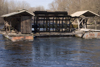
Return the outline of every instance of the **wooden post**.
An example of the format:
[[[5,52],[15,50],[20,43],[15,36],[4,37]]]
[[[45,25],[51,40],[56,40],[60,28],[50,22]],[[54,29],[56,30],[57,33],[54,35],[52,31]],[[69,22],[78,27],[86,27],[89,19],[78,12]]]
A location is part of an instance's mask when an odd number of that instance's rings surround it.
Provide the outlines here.
[[[56,18],[56,33],[57,31],[57,16]]]
[[[7,34],[7,28],[6,23],[8,22],[4,21],[5,29]]]
[[[97,24],[95,20],[95,31],[97,28]]]
[[[45,18],[44,16],[43,23],[43,31],[45,31]]]
[[[35,26],[36,28],[35,24],[36,20],[35,22],[36,18],[35,20],[35,15],[34,18],[34,33],[36,29]],[[32,28],[33,28],[33,27],[32,26]]]
[[[9,27],[9,31],[11,34],[11,21]]]
[[[51,28],[50,23],[50,17],[49,19],[49,33]]]
[[[66,16],[66,33],[68,31],[69,27],[69,21],[70,21],[68,17],[68,21]]]
[[[80,30],[80,23],[78,19],[77,18],[78,26],[78,30]]]
[[[37,26],[38,22],[38,17],[36,17],[36,31],[37,33],[38,24]]]
[[[43,24],[44,26],[43,21],[42,19],[41,23],[42,21],[42,24],[43,32],[44,30]]]
[[[53,18],[53,33],[54,31],[54,16]]]
[[[87,27],[87,19],[86,21],[86,29]]]
[[[84,27],[85,25],[85,30],[86,28],[86,23],[87,23],[85,19]]]
[[[48,30],[48,25],[47,16],[46,19],[46,33]]]
[[[60,31],[60,17],[59,19],[59,33]]]
[[[67,25],[67,21],[65,16],[65,31],[66,33]]]
[[[63,31],[63,16],[62,18],[62,33]]]
[[[39,25],[39,35],[41,31],[40,30],[40,22]]]
[[[69,23],[69,33],[71,28],[70,27],[70,20]]]

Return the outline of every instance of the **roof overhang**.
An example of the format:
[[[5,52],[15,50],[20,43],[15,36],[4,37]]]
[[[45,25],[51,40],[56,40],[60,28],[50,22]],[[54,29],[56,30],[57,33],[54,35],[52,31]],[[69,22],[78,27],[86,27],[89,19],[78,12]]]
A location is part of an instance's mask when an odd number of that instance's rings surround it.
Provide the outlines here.
[[[32,16],[36,16],[34,14],[29,12],[25,10],[22,10],[22,11],[9,13],[9,14],[2,15],[1,17],[8,17],[12,16],[23,13],[25,12]]]
[[[100,17],[100,15],[97,14],[91,11],[87,10],[83,11],[79,11],[72,14],[71,13],[71,17],[79,17],[83,15],[83,16],[88,17],[93,17],[97,16]]]

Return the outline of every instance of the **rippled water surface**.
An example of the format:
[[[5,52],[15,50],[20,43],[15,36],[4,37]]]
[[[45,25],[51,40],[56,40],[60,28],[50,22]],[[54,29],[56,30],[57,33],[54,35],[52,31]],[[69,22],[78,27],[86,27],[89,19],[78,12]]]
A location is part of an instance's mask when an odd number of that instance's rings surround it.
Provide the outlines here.
[[[61,37],[55,38],[57,37],[53,38],[38,38],[36,39],[32,42],[21,42],[13,43],[10,41],[6,39],[1,35],[0,36],[0,67],[100,67],[100,41],[99,39],[95,39],[87,40],[79,38],[71,37]]]

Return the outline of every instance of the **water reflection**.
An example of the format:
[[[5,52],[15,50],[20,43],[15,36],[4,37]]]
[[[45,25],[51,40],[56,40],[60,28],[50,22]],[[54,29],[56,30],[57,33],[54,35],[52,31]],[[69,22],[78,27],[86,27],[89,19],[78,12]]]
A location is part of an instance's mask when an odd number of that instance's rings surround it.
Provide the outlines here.
[[[99,66],[100,59],[99,61],[100,57],[99,58],[100,54],[100,47],[99,43],[100,43],[98,39],[85,40],[85,39],[69,37],[70,38],[65,37],[57,38],[38,38],[36,39],[32,42],[18,42],[14,43],[6,39],[5,40],[1,34],[0,37],[0,66],[3,67],[99,67],[100,65]]]
[[[30,42],[20,42],[14,43],[10,41],[5,41],[5,50],[3,51],[3,55],[2,59],[4,63],[2,64],[0,64],[1,65],[5,67],[17,67],[21,66],[26,67],[24,66],[28,67],[32,61],[32,43]]]
[[[85,62],[87,62],[86,60],[90,58],[86,58],[85,60],[85,57],[89,56],[84,54],[86,53],[84,52],[88,52],[84,50],[81,50],[81,46],[82,48],[81,43],[82,40],[80,39],[76,41],[74,41],[74,38],[53,38],[53,39],[51,38],[47,39],[49,38],[45,39],[47,38],[44,39],[38,39],[33,43],[35,47],[34,46],[34,51],[37,53],[34,53],[35,57],[34,56],[34,61],[40,61],[37,63],[43,63],[41,64],[46,63],[47,65],[51,65],[57,67],[57,66],[61,67],[62,65],[62,67],[67,65],[68,66],[82,66],[84,64],[85,64],[84,66],[87,65],[85,66],[89,65],[87,66],[91,65]],[[84,53],[81,52],[83,51]],[[37,51],[39,52],[36,52]],[[46,62],[43,62],[44,61]]]

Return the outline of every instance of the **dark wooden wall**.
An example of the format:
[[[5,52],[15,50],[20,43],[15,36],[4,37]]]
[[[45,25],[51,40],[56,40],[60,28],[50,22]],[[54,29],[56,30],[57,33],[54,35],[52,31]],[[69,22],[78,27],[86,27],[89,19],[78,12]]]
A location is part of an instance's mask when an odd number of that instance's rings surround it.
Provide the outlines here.
[[[23,34],[30,34],[31,32],[31,27],[32,29],[31,22],[31,16],[24,16],[20,17],[16,16],[18,17],[15,16],[14,17],[10,17],[4,18],[5,22],[7,22],[10,26],[11,24],[11,29],[16,30],[14,31],[21,32]]]
[[[23,34],[30,34],[31,32],[32,25],[31,24],[32,16],[34,15],[32,15],[27,12],[24,12],[17,14],[7,17],[4,18],[5,22],[7,22],[10,26],[11,24],[11,30],[13,27],[14,31],[17,31],[17,33],[20,32]]]
[[[31,27],[32,29],[31,24],[31,17],[29,16],[22,16],[21,19],[21,33],[26,34],[30,34],[31,32]]]

